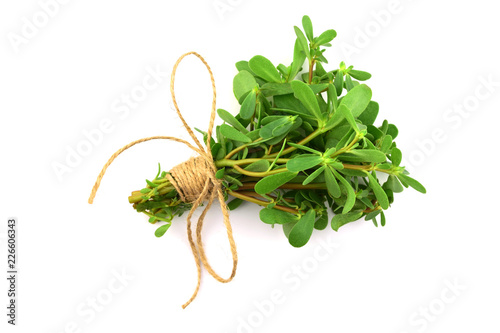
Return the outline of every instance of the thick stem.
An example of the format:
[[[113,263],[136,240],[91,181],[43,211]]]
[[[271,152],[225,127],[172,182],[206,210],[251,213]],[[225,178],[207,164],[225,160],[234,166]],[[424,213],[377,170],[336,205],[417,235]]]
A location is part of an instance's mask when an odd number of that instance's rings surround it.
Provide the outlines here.
[[[309,72],[309,84],[313,83],[312,82],[314,66],[315,62],[314,58],[310,61]]]
[[[149,195],[147,194],[142,193],[139,191],[133,191],[131,195],[131,196],[128,197],[129,203],[134,204],[134,203],[138,203],[144,200],[143,197]],[[158,188],[158,195],[164,195],[175,189],[169,182],[166,182],[161,184]]]
[[[347,169],[356,170],[369,171],[373,171],[373,170],[386,173],[389,174],[394,174],[394,171],[390,169],[380,169],[375,166],[377,165],[359,165],[343,164],[344,168]]]
[[[261,198],[265,198],[265,197],[253,191],[240,191],[238,190],[234,192],[236,192],[247,196]],[[291,198],[283,198],[281,199],[290,203],[294,203],[295,201]],[[276,199],[278,198],[269,195],[267,196],[275,200]]]
[[[248,171],[242,168],[237,165],[234,165],[233,168],[238,172],[247,176],[254,177],[260,177],[258,178],[264,177],[275,174],[288,171],[286,168],[284,168],[276,169],[264,172],[254,172]]]
[[[315,183],[311,184],[303,185],[300,183],[288,183],[279,187],[279,189],[327,189],[326,184],[327,183]],[[242,190],[254,189],[256,182],[248,182],[246,183],[242,183],[244,184],[237,189]]]
[[[265,201],[237,192],[231,191],[226,192],[230,195],[240,199],[254,203],[263,206],[267,206],[271,203],[269,201]],[[298,214],[298,210],[291,208],[278,205],[275,205],[274,208],[280,210],[294,214]]]
[[[216,166],[216,167],[220,168],[221,167],[232,167],[236,165],[244,165],[253,163],[264,159],[269,161],[272,162],[274,161],[274,158],[270,157],[264,157],[262,158],[252,158],[240,160],[231,160],[225,159],[219,160],[214,162]],[[289,159],[278,159],[276,163],[284,164],[285,163],[289,161]]]

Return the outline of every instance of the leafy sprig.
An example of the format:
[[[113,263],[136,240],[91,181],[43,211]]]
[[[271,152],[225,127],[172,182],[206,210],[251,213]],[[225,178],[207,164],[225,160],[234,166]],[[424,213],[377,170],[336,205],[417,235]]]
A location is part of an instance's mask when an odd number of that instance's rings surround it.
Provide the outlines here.
[[[339,68],[328,71],[322,66],[329,63],[323,54],[336,36],[335,30],[328,30],[315,37],[310,17],[303,16],[302,29],[294,27],[296,38],[292,63],[288,66],[281,64],[276,66],[261,54],[235,64],[238,71],[233,81],[233,93],[241,106],[236,116],[220,108],[217,113],[224,123],[216,127],[215,136],[211,141],[211,148],[217,170],[216,177],[223,180],[224,190],[230,209],[236,209],[245,201],[263,206],[259,215],[264,224],[281,225],[291,245],[298,247],[305,245],[315,229],[324,230],[330,220],[332,229],[336,231],[343,225],[360,219],[371,220],[375,226],[386,224],[385,212],[394,201],[394,193],[401,193],[406,186],[423,193],[427,192],[420,183],[408,175],[408,171],[401,164],[402,154],[394,141],[398,135],[398,128],[385,119],[380,126],[374,126],[379,112],[379,106],[372,98],[372,91],[364,82],[372,77],[368,72],[353,69],[341,61]],[[174,216],[178,216],[192,207],[181,201],[176,191],[165,177],[166,173],[159,173],[144,189],[134,192],[129,200],[137,211],[145,213],[151,223],[165,222],[155,233],[160,237],[168,229]],[[206,143],[207,134],[200,130]]]

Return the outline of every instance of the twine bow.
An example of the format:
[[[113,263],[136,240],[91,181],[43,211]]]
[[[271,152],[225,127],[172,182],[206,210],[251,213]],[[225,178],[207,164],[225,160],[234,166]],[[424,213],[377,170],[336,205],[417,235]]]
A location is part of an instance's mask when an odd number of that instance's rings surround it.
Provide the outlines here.
[[[164,139],[183,143],[200,155],[173,168],[167,177],[178,192],[184,202],[192,203],[192,207],[187,216],[187,234],[191,249],[196,262],[198,279],[194,293],[191,297],[182,307],[186,308],[196,297],[200,287],[201,279],[201,265],[218,281],[222,283],[230,282],[235,276],[237,265],[237,253],[229,217],[229,213],[225,202],[220,180],[215,177],[216,169],[210,147],[210,140],[212,136],[216,110],[216,89],[214,77],[210,67],[203,57],[195,52],[188,52],[180,57],[174,65],[171,76],[170,89],[176,112],[196,146],[182,139],[168,136],[155,136],[133,141],[114,153],[106,163],[98,176],[88,201],[91,205],[107,169],[116,157],[129,148],[139,143],[157,139]],[[188,55],[193,55],[199,58],[206,67],[210,75],[213,92],[213,98],[210,118],[207,132],[208,134],[205,148],[197,138],[191,128],[186,122],[181,113],[175,97],[174,85],[176,70],[181,61]],[[233,260],[232,274],[227,278],[223,278],[215,272],[207,260],[202,241],[202,229],[205,216],[216,197],[219,201],[223,216]],[[195,210],[204,200],[208,201],[200,216],[196,227],[195,240],[193,239],[191,218]]]

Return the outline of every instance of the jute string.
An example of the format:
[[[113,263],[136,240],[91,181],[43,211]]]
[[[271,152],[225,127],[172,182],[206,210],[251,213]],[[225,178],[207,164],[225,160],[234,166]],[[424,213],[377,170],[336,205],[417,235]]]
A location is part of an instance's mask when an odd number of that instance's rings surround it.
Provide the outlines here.
[[[190,246],[196,263],[198,279],[194,293],[191,297],[182,307],[186,308],[196,297],[200,287],[201,279],[201,265],[218,281],[222,283],[230,282],[235,276],[238,261],[236,247],[229,218],[229,213],[225,202],[220,180],[215,177],[216,169],[210,147],[210,140],[213,131],[216,109],[216,89],[214,77],[210,67],[203,57],[195,52],[190,52],[181,56],[174,65],[171,76],[170,89],[176,112],[196,146],[182,139],[168,136],[156,136],[140,139],[132,142],[115,152],[106,163],[98,176],[90,195],[88,202],[92,204],[105,172],[112,162],[124,151],[137,144],[151,140],[162,139],[183,143],[200,155],[176,166],[167,175],[168,179],[176,189],[182,201],[188,203],[193,203],[187,217],[187,233]],[[182,115],[176,100],[174,86],[176,71],[179,64],[187,55],[193,55],[199,58],[206,67],[210,75],[213,92],[211,114],[207,131],[208,137],[204,148]],[[215,198],[219,201],[223,216],[223,221],[226,229],[233,260],[232,272],[228,278],[223,278],[213,270],[207,259],[202,242],[202,231],[204,219]],[[194,239],[193,239],[191,218],[193,214],[203,201],[208,201],[197,222]]]

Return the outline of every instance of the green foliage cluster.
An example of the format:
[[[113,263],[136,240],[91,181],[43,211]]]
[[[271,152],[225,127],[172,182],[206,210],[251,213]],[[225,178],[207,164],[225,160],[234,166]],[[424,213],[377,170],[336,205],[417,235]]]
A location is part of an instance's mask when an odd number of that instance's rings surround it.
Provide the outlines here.
[[[223,181],[226,196],[235,198],[228,203],[229,209],[236,209],[244,200],[264,207],[259,213],[261,221],[271,225],[280,224],[292,247],[300,247],[307,243],[314,229],[323,230],[329,223],[336,232],[341,226],[362,218],[373,221],[375,226],[386,224],[384,211],[394,202],[394,193],[402,192],[406,186],[425,194],[426,189],[401,166],[402,154],[394,141],[399,133],[397,127],[385,120],[379,126],[375,125],[380,106],[372,99],[372,91],[364,82],[372,77],[369,73],[348,67],[341,61],[339,68],[327,71],[323,65],[329,63],[323,54],[336,36],[335,30],[327,30],[315,38],[311,21],[308,16],[303,16],[302,29],[294,27],[296,38],[292,63],[288,66],[281,64],[277,66],[260,54],[247,61],[241,61],[236,64],[238,71],[233,81],[233,92],[241,107],[236,117],[222,108],[217,111],[224,123],[216,128],[216,137],[211,139],[211,148],[218,171],[216,176]],[[161,173],[142,190],[134,192],[129,200],[138,211],[146,213],[152,223],[166,221],[156,232],[161,237],[175,217],[191,207],[180,201],[176,192]]]

